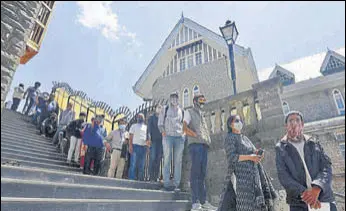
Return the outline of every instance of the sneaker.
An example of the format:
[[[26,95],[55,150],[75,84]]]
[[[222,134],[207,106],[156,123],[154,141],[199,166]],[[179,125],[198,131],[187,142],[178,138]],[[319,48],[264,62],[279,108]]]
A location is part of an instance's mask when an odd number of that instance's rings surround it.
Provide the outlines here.
[[[181,192],[181,189],[179,188],[174,188],[174,192],[179,193],[177,192]]]
[[[205,204],[202,205],[202,208],[207,210],[210,211],[216,211],[217,209],[217,207],[215,207],[212,205],[207,201],[206,200]]]
[[[192,205],[192,207],[191,211],[202,211],[202,207],[200,203],[196,203]]]

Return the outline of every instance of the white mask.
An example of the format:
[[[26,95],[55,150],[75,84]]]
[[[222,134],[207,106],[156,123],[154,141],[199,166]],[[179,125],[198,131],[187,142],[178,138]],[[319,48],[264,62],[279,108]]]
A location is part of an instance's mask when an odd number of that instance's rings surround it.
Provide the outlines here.
[[[204,104],[200,104],[200,108],[203,109],[204,108]]]
[[[243,124],[240,120],[239,122],[235,123],[237,122],[234,122],[234,129],[238,130],[240,132],[241,131],[243,127]]]

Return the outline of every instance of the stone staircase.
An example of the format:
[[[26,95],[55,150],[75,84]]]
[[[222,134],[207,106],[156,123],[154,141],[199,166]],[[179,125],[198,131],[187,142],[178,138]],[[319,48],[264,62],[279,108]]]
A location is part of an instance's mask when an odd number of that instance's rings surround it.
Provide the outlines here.
[[[50,140],[38,135],[35,128],[25,117],[20,114],[4,109],[1,117],[1,209],[7,211],[87,211],[113,211],[185,211],[190,209],[189,194],[160,191],[161,187],[159,183],[150,183],[116,179],[96,176],[83,175],[79,168],[70,167],[66,165],[66,157],[57,152],[56,148],[51,144]]]

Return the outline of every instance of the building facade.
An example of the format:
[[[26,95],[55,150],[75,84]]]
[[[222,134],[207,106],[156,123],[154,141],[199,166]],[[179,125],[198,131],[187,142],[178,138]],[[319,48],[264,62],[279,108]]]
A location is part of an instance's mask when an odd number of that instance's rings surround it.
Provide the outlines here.
[[[11,85],[13,77],[19,63],[24,64],[38,53],[40,47],[50,19],[55,1],[1,1],[1,112],[4,105],[5,100]]]
[[[216,100],[233,94],[233,88],[230,71],[230,66],[228,56],[228,47],[223,37],[216,33],[211,31],[188,18],[182,16],[157,53],[144,72],[133,87],[134,92],[143,99],[150,99],[152,100],[164,98],[168,98],[169,94],[173,92],[179,92],[181,103],[185,108],[191,106],[193,95],[199,92],[203,92],[208,100]],[[235,66],[237,78],[236,85],[239,92],[251,89],[251,84],[259,82],[254,60],[252,56],[251,49],[236,45],[234,46],[235,56]]]

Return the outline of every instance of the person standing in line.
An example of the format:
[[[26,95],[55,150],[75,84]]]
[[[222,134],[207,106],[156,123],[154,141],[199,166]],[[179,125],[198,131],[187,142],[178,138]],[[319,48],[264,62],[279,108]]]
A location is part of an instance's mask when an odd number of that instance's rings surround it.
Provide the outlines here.
[[[103,119],[102,115],[96,115],[91,124],[87,124],[84,128],[83,133],[83,140],[86,146],[87,146],[87,150],[85,156],[85,161],[83,170],[83,174],[90,174],[91,172],[91,164],[93,160],[94,162],[94,171],[92,172],[94,175],[98,175],[100,170],[102,157],[104,152],[104,148],[106,145],[107,150],[110,150],[110,146],[111,147],[109,143],[103,141],[104,137],[103,135],[103,131],[100,126],[103,121]]]
[[[129,132],[130,136],[129,143],[129,151],[131,155],[129,174],[129,179],[131,180],[135,180],[144,181],[144,174],[146,158],[147,146],[146,148],[147,126],[145,123],[145,118],[144,114],[140,113],[137,117],[137,123],[132,125]],[[136,174],[136,173],[138,169],[138,174]]]
[[[157,182],[159,178],[159,174],[160,166],[161,161],[163,152],[162,139],[162,135],[158,127],[158,119],[160,112],[161,114],[162,106],[158,104],[155,110],[155,113],[149,117],[148,121],[147,134],[147,145],[150,146],[150,156],[149,169],[150,181],[153,182]]]
[[[183,149],[184,151],[185,138],[183,134],[183,125],[184,111],[179,105],[178,101],[179,97],[177,92],[175,92],[170,95],[170,101],[169,105],[164,108],[161,113],[159,117],[158,124],[159,129],[162,134],[163,138],[164,170],[163,168],[164,190],[169,191],[173,190],[179,193],[180,189],[182,163]],[[170,177],[170,171],[172,155],[174,159],[174,183],[172,187]],[[174,153],[174,157],[172,154],[172,148]]]
[[[28,115],[30,111],[35,104],[37,100],[39,93],[40,93],[39,88],[41,85],[41,83],[39,82],[35,82],[34,86],[30,87],[25,91],[24,96],[23,98],[27,100],[26,101],[22,112],[23,113],[26,115]]]
[[[332,165],[331,160],[324,150],[318,140],[303,133],[304,123],[303,114],[298,111],[291,111],[285,116],[286,134],[275,147],[276,151],[276,165],[279,181],[286,191],[286,200],[290,207],[290,211],[306,211],[311,210],[308,208],[319,209],[323,207],[323,210],[337,211],[336,205],[332,188],[332,180],[333,176],[332,171]]]
[[[24,96],[24,84],[20,83],[19,86],[14,88],[13,99],[13,103],[11,107],[11,110],[16,111],[17,111],[19,105]]]
[[[55,100],[55,94],[53,93],[52,92],[49,96],[48,100],[45,103],[45,105],[41,112],[37,127],[40,128],[42,124],[43,121],[47,118],[53,113],[56,113],[54,114],[59,115],[59,108],[57,102]]]
[[[105,139],[105,141],[109,142],[111,145],[111,161],[107,176],[110,178],[114,178],[115,172],[116,170],[116,178],[120,178],[121,180],[124,169],[125,164],[125,160],[121,157],[123,144],[125,143],[125,139],[126,127],[127,123],[125,118],[118,120],[118,129],[115,130],[110,133]]]
[[[60,146],[60,144],[58,139],[59,135],[59,134],[69,123],[75,119],[75,113],[72,109],[73,106],[72,103],[68,103],[66,108],[60,115],[58,123],[58,127],[56,132],[53,138],[52,142],[54,145],[58,145],[59,148]]]
[[[189,153],[191,157],[192,162],[190,179],[192,200],[192,211],[207,210],[213,211],[217,209],[217,208],[211,205],[207,200],[207,194],[205,181],[207,172],[208,154],[209,146],[211,142],[210,136],[203,110],[202,110],[206,100],[203,95],[196,95],[193,99],[193,108],[189,109],[185,111],[184,120],[184,132],[188,138]]]
[[[81,141],[82,135],[81,137],[81,132],[83,129],[84,124],[86,116],[87,115],[83,112],[82,111],[79,115],[79,119],[71,121],[67,126],[66,129],[68,136],[70,136],[70,144],[67,159],[67,163],[70,165],[72,165],[71,161],[72,157],[73,153],[74,155],[74,159],[75,165],[78,165],[79,158],[80,152]]]

